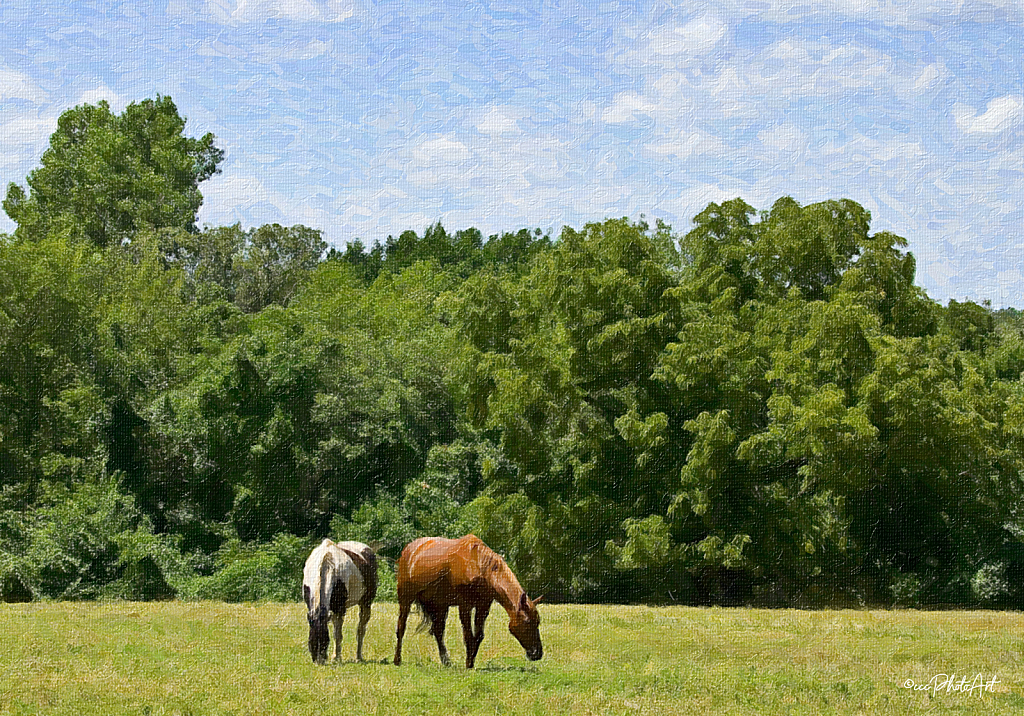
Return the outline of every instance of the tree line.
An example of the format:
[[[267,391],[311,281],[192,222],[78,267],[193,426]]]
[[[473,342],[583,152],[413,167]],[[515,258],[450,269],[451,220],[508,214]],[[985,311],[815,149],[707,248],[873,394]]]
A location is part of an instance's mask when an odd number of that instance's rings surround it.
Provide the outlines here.
[[[473,227],[451,233],[439,224],[368,245],[354,239],[341,250],[327,246],[319,230],[303,226],[197,226],[201,183],[218,172],[223,156],[211,135],[191,139],[171,98],[157,96],[114,114],[103,101],[65,112],[26,188],[11,184],[2,205],[18,228],[0,238],[0,597],[296,599],[302,559],[323,536],[372,542],[389,558],[414,536],[476,533],[505,557],[530,591],[555,599],[809,606],[867,604],[1021,606],[1024,601],[1024,516],[1021,511],[1024,428],[1024,320],[1019,312],[954,300],[941,306],[914,284],[915,264],[903,237],[870,230],[870,213],[848,199],[802,205],[787,196],[761,211],[739,199],[706,206],[683,235],[663,223],[612,219],[551,235],[528,229],[486,237]]]

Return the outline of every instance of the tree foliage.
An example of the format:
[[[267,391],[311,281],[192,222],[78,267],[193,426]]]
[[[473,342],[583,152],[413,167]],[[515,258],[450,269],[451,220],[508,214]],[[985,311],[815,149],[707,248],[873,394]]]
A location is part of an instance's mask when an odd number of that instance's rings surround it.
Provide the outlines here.
[[[388,560],[416,535],[475,532],[506,556],[530,591],[561,599],[805,605],[842,603],[1023,605],[1024,323],[1018,311],[954,301],[940,306],[914,284],[915,264],[906,240],[888,232],[871,233],[869,212],[847,199],[804,205],[785,197],[761,212],[739,199],[706,206],[683,236],[662,223],[612,219],[549,236],[527,229],[488,237],[471,228],[450,233],[440,225],[330,251],[318,230],[303,226],[195,227],[201,184],[223,158],[210,136],[191,140],[169,97],[132,104],[118,117],[103,103],[66,112],[26,190],[12,184],[3,205],[19,228],[0,240],[0,597],[294,599],[302,555],[322,536],[370,540]]]
[[[99,246],[121,244],[143,229],[178,228],[192,231],[202,198],[197,185],[217,172],[224,153],[214,146],[212,133],[196,140],[182,135],[185,123],[170,97],[160,97],[129,105],[121,115],[114,115],[105,100],[96,105],[85,104],[62,114],[39,167],[28,175],[29,193],[15,183],[9,186],[3,209],[18,225],[19,236],[38,237],[54,231],[84,238]]]

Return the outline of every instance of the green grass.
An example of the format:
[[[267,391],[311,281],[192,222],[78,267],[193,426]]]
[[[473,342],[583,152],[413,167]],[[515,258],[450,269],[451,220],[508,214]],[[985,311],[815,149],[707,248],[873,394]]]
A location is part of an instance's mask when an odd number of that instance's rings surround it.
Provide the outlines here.
[[[407,633],[401,668],[390,665],[396,609],[392,604],[377,604],[364,647],[369,663],[354,663],[354,619],[348,620],[342,663],[315,668],[305,651],[306,625],[301,604],[238,605],[176,602],[153,604],[119,603],[44,603],[0,606],[0,714],[533,714],[616,714],[997,714],[1024,713],[1024,614],[995,612],[815,611],[545,605],[542,609],[545,658],[530,664],[507,630],[507,616],[499,609],[493,610],[475,672],[440,666],[431,636]],[[1000,679],[993,692],[914,691],[903,687],[907,678],[923,684],[942,673]],[[461,663],[461,632],[453,610],[446,639],[454,661]]]

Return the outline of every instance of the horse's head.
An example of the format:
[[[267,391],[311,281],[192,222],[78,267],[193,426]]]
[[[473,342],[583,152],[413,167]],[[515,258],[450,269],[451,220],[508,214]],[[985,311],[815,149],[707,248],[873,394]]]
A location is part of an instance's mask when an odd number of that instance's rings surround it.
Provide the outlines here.
[[[326,610],[319,610],[315,613],[308,613],[307,618],[309,625],[309,635],[308,644],[311,657],[315,664],[325,664],[329,642],[329,634],[328,627],[329,619]]]
[[[531,602],[524,592],[517,607],[510,617],[509,630],[523,647],[529,660],[534,661],[542,658],[543,652],[539,629],[540,620],[536,605],[541,601],[542,596]]]

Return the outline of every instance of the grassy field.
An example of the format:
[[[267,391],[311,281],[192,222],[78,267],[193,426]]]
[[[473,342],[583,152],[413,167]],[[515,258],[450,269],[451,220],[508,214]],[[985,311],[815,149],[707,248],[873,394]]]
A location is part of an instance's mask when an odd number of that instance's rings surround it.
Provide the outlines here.
[[[348,620],[342,663],[316,668],[307,657],[305,620],[301,604],[237,605],[175,602],[154,604],[116,603],[44,603],[0,606],[0,714],[477,714],[823,714],[1024,714],[1024,615],[1013,612],[811,611],[544,605],[542,609],[545,658],[530,664],[507,630],[507,616],[499,609],[493,610],[475,672],[439,666],[433,640],[426,634],[407,634],[402,667],[390,666],[396,608],[389,604],[377,605],[366,640],[367,664],[354,663],[354,619]],[[447,642],[456,664],[463,653],[457,617],[451,613]],[[926,689],[906,688],[908,678]]]

